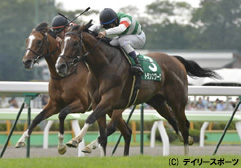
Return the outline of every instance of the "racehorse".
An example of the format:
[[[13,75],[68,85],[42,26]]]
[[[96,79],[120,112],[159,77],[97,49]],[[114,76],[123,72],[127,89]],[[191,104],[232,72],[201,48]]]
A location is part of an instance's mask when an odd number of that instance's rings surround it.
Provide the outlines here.
[[[67,143],[67,146],[77,146],[74,144],[81,142],[82,139],[90,126],[98,119],[104,116],[109,112],[115,109],[121,109],[126,108],[132,87],[133,75],[130,69],[130,65],[127,59],[123,56],[123,52],[119,48],[115,48],[102,41],[104,39],[98,39],[87,29],[91,26],[91,22],[81,26],[75,26],[70,32],[66,33],[62,50],[56,64],[57,72],[61,75],[66,75],[69,71],[71,67],[70,63],[77,60],[81,61],[84,60],[88,66],[90,71],[88,81],[88,85],[93,105],[93,111],[86,120],[80,134]],[[179,56],[170,56],[164,53],[148,53],[148,60],[155,60],[161,68],[161,81],[153,81],[145,80],[141,81],[140,89],[134,104],[146,103],[150,105],[171,124],[179,138],[183,138],[184,144],[184,153],[189,154],[189,145],[193,144],[193,138],[189,136],[189,122],[186,117],[185,112],[185,108],[188,98],[188,86],[187,75],[199,77],[208,77],[219,78],[218,74],[211,70],[201,68],[195,61],[187,60]],[[101,146],[106,149],[107,139],[104,130],[100,136],[101,137]]]
[[[70,73],[63,77],[59,75],[56,71],[55,66],[56,61],[61,50],[58,46],[58,42],[53,38],[53,34],[49,28],[47,23],[42,23],[35,27],[32,31],[26,41],[27,50],[23,58],[23,64],[26,69],[32,69],[35,63],[37,63],[43,57],[47,62],[51,77],[49,83],[49,96],[50,98],[47,104],[39,114],[38,114],[29,127],[23,134],[19,140],[16,145],[17,148],[21,147],[25,145],[25,141],[30,135],[37,124],[51,116],[55,114],[59,113],[59,125],[60,123],[59,131],[58,140],[59,138],[58,150],[59,154],[64,154],[66,151],[66,147],[63,142],[64,136],[64,120],[69,113],[85,113],[91,106],[91,101],[86,83],[88,74],[88,69],[85,63],[82,61],[75,63]],[[117,110],[114,115],[108,114],[115,120],[119,120],[114,123],[110,122],[108,128],[110,128],[108,134],[110,134],[115,131],[111,127],[116,127],[115,123],[118,123],[118,127],[124,137],[125,141],[125,148],[124,155],[128,155],[129,151],[128,152],[131,136],[131,131],[125,123],[121,116],[122,110]],[[91,153],[91,149],[86,148],[83,152]],[[99,122],[103,122],[100,118]]]

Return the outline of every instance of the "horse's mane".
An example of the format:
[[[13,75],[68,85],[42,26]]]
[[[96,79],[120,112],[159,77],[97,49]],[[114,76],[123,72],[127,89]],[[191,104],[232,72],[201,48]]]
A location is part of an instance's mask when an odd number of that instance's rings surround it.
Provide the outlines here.
[[[79,30],[82,31],[86,31],[84,32],[88,31],[89,27],[90,27],[94,24],[90,23],[93,21],[91,20],[86,24],[81,25],[83,26],[77,25],[75,25],[71,27],[70,31],[75,31]]]
[[[75,31],[79,30],[80,26],[81,25],[73,25],[75,26],[71,27],[70,31]]]
[[[35,31],[37,31],[41,32],[45,30],[48,26],[48,23],[44,22],[43,22],[39,24],[35,27]]]
[[[48,28],[48,23],[44,22],[43,22],[39,24],[35,27],[35,31],[41,32],[42,33],[46,31],[48,34],[54,38],[55,38],[56,35],[55,34],[52,30]]]

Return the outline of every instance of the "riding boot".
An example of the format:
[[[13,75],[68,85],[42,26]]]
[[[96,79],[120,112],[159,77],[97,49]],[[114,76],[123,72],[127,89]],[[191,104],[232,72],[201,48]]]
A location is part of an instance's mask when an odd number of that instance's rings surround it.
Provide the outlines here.
[[[140,63],[136,55],[135,51],[134,51],[130,53],[129,52],[129,56],[133,58],[136,65],[132,65],[131,70],[133,72],[138,75],[143,75],[144,73],[144,72]]]

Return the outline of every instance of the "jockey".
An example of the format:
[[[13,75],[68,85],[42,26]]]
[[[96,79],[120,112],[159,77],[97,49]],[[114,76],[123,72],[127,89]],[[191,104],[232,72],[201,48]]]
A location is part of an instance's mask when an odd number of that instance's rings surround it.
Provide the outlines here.
[[[131,67],[133,68],[131,69],[138,73],[137,74],[141,75],[144,73],[140,63],[137,57],[137,55],[134,49],[138,49],[143,47],[146,41],[145,33],[142,31],[141,26],[134,18],[126,14],[121,13],[117,13],[113,10],[109,8],[105,8],[105,9],[101,11],[99,18],[100,20],[100,24],[98,25],[93,25],[88,29],[91,31],[98,32],[98,38],[102,38],[106,36],[107,35],[118,35],[109,42],[113,46],[119,46],[123,48],[128,55],[134,59],[136,66]],[[104,31],[100,31],[101,29],[102,28],[106,29]]]
[[[68,29],[69,27],[69,23],[67,19],[62,16],[58,15],[56,16],[52,19],[51,26],[51,28],[55,34],[56,35],[56,39],[59,43],[62,42],[63,38],[64,40],[65,33]],[[66,26],[65,28],[63,27]],[[61,30],[62,29],[64,30]]]

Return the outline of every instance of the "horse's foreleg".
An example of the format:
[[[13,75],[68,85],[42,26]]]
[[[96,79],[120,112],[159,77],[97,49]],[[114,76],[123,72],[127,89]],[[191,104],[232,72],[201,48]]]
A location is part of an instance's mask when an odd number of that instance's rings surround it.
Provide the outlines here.
[[[98,120],[99,129],[100,135],[97,139],[93,141],[85,147],[82,151],[82,152],[87,153],[91,153],[92,151],[92,149],[96,149],[98,145],[104,146],[106,146],[107,140],[107,136],[111,135],[114,132],[113,129],[109,128],[112,130],[107,129],[107,133],[106,133],[105,132],[106,124],[106,120],[103,116],[103,120],[102,118]],[[104,153],[106,153],[104,148],[102,147],[103,149],[103,154],[105,155]],[[106,135],[106,138],[103,137],[105,137],[105,133]],[[110,125],[109,123],[108,127]],[[101,136],[102,134],[102,138]],[[101,144],[102,142],[102,145]]]
[[[98,142],[100,145],[102,149],[101,156],[106,156],[106,150],[107,142],[107,138],[106,123],[106,116],[102,116],[104,117],[100,117],[97,121],[99,126],[99,130],[100,136],[98,138]]]
[[[29,137],[30,135],[28,133],[28,128],[22,135],[18,141],[17,142],[15,146],[15,148],[20,148],[25,146],[25,142]]]
[[[98,141],[98,139],[97,139],[93,141],[85,147],[82,151],[82,152],[87,153],[91,153],[92,152],[92,148],[93,150],[97,148],[99,144]]]
[[[116,120],[114,119],[112,119],[112,113],[108,113],[108,114],[111,119],[111,120],[107,127],[107,134],[106,132],[107,136],[108,136],[115,132],[116,130],[116,125],[119,123],[115,122],[112,122]],[[96,149],[99,144],[98,140],[99,136],[97,139],[93,141],[85,147],[82,151],[82,152],[87,153],[91,153],[92,151],[92,149]],[[99,126],[100,128],[100,125]]]
[[[25,146],[25,140],[28,139],[31,134],[33,130],[40,122],[57,113],[58,111],[55,106],[54,108],[52,105],[52,100],[49,100],[48,104],[45,107],[34,119],[29,127],[23,134],[16,144],[15,147],[18,148]]]
[[[59,113],[59,128],[58,141],[59,139],[58,144],[58,153],[61,155],[65,154],[66,150],[66,145],[64,143],[64,121],[67,115],[71,113],[81,113],[86,112],[83,110],[85,110],[82,105],[78,101],[77,103],[71,104],[62,109]]]
[[[107,136],[109,136],[115,132],[116,131],[116,127],[118,127],[120,131],[124,138],[125,142],[124,152],[124,156],[130,155],[129,154],[129,149],[131,138],[132,131],[131,130],[122,118],[119,118],[120,121],[117,122],[115,118],[112,118],[115,116],[110,116],[111,120],[107,127]],[[98,139],[96,139],[86,146],[82,151],[82,152],[87,153],[91,153],[92,151],[93,150],[97,148],[99,144],[98,141]]]
[[[63,141],[64,141],[64,121],[66,117],[70,112],[71,111],[67,108],[65,108],[61,110],[58,117],[59,117],[59,127],[58,142],[58,152],[61,156],[62,155],[66,153],[66,147]]]
[[[80,135],[78,135],[68,142],[65,144],[69,147],[77,148],[79,143],[81,142],[84,136],[88,130],[88,129],[96,120],[94,115],[93,117],[93,113],[95,112],[93,112],[88,116],[87,120],[86,120],[84,125],[79,134]]]
[[[62,155],[66,153],[66,146],[63,141],[64,141],[64,134],[60,134],[59,132],[58,137],[58,152],[61,156]]]
[[[80,142],[81,142],[89,127],[98,119],[98,124],[99,122],[99,120],[105,120],[106,114],[107,112],[111,111],[111,103],[106,101],[107,100],[112,100],[114,99],[110,99],[109,96],[102,96],[101,101],[96,107],[96,109],[94,103],[92,103],[94,111],[90,114],[86,120],[83,128],[81,129],[80,134],[67,143],[67,146],[76,148]],[[104,150],[104,155],[106,152],[105,150],[107,142],[106,127],[105,128],[100,127],[100,138],[98,138],[98,140]]]
[[[23,146],[25,146],[25,142],[29,137],[31,134],[33,130],[36,126],[37,125],[43,120],[47,117],[45,117],[46,115],[46,113],[44,109],[43,111],[38,114],[34,119],[28,129],[23,133],[21,137],[17,142],[15,146],[15,148],[25,147]]]
[[[68,147],[72,147],[77,148],[79,143],[81,142],[88,129],[92,124],[85,123],[78,136],[74,137],[73,139],[66,143],[66,144]]]
[[[62,155],[66,153],[66,146],[63,141],[64,139],[64,121],[67,115],[71,113],[84,113],[86,111],[87,107],[86,105],[86,108],[83,108],[83,105],[81,103],[77,102],[74,103],[67,106],[61,110],[58,117],[59,117],[59,126],[58,143],[58,152],[61,156]]]
[[[115,132],[116,128],[117,127],[118,127],[120,131],[124,138],[125,142],[124,152],[124,156],[130,155],[129,154],[129,149],[131,138],[132,131],[131,130],[123,119],[122,116],[122,114],[124,110],[114,110],[111,116],[111,121],[108,126],[107,129],[107,136],[108,136]]]
[[[129,155],[129,151],[131,139],[132,131],[123,119],[122,120],[121,122],[120,120],[118,127],[120,131],[123,136],[125,141],[124,152],[124,156],[128,156]]]

